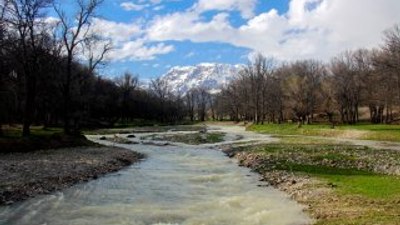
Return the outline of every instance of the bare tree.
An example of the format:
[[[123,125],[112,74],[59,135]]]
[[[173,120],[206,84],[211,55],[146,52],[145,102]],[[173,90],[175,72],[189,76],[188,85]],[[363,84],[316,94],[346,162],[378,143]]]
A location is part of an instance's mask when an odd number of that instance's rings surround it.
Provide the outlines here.
[[[138,77],[131,74],[131,73],[127,72],[121,77],[116,79],[116,83],[119,87],[122,93],[121,106],[121,113],[122,113],[121,117],[127,122],[129,117],[129,112],[131,111],[130,106],[132,105],[133,97],[133,93],[136,88],[137,88],[138,82]]]
[[[291,109],[299,122],[299,127],[306,122],[311,124],[316,109],[319,103],[318,94],[320,90],[322,77],[325,75],[325,68],[323,64],[317,61],[313,60],[304,60],[302,61],[298,61],[290,65],[284,66],[282,72],[285,76],[284,89],[286,90],[285,94],[287,99],[287,107],[291,108]]]
[[[205,121],[207,116],[208,102],[209,104],[210,95],[208,92],[208,90],[204,88],[198,88],[197,93],[197,109],[198,119],[201,121]]]
[[[384,55],[380,62],[381,66],[386,67],[386,72],[388,72],[392,74],[396,77],[397,81],[397,92],[399,102],[400,100],[400,24],[396,24],[396,25],[386,31],[385,30],[384,36],[385,34],[384,44],[382,48]]]
[[[335,123],[334,116],[336,111],[337,113],[338,105],[335,96],[334,81],[334,77],[332,76],[327,76],[322,80],[321,85],[321,93],[320,91],[321,96],[321,100],[320,111],[324,113],[327,117],[332,129],[335,127]]]
[[[394,115],[393,111],[395,104],[399,102],[398,87],[398,77],[393,68],[387,66],[389,60],[391,60],[390,56],[388,55],[386,51],[380,50],[378,51],[373,51],[372,56],[373,72],[365,79],[367,90],[367,94],[366,98],[375,106],[380,106],[384,105],[386,112],[384,118],[384,123],[390,123],[394,119]],[[374,112],[371,112],[371,121],[376,121],[376,117]],[[376,107],[374,107],[376,112]]]
[[[96,11],[104,0],[76,0],[77,9],[74,15],[65,13],[60,6],[54,5],[54,8],[60,20],[59,35],[64,47],[66,56],[66,73],[62,83],[62,93],[64,101],[64,133],[71,134],[70,124],[71,114],[70,104],[71,100],[71,87],[75,78],[72,70],[73,66],[73,61],[75,60],[79,50],[79,47],[84,48],[84,43],[88,46],[92,46],[93,35],[91,35],[90,31],[92,19],[96,16]],[[105,46],[97,59],[89,49],[89,57],[90,69],[93,71],[98,64],[103,60],[105,52],[106,52],[110,49],[106,46]]]
[[[167,81],[163,79],[157,78],[158,79],[151,80],[150,87],[150,88],[155,96],[157,96],[160,100],[165,102],[171,94],[170,86],[169,86]]]
[[[197,90],[195,89],[191,89],[186,93],[185,97],[185,101],[187,109],[187,112],[191,122],[195,120],[195,111],[197,95]]]
[[[14,50],[19,49],[15,57],[21,66],[20,74],[24,79],[26,95],[25,93],[23,120],[23,136],[27,136],[30,135],[30,127],[32,123],[35,109],[35,102],[37,94],[37,83],[38,77],[41,73],[42,68],[40,60],[41,56],[44,52],[47,39],[47,32],[44,22],[45,10],[51,5],[52,1],[50,0],[9,0],[2,11],[2,16],[7,26],[9,26],[13,36],[18,41],[13,45]]]
[[[5,66],[6,68],[5,61],[6,55],[4,50],[5,42],[6,30],[4,17],[6,8],[8,2],[3,2],[3,3],[0,7],[0,100],[1,102],[5,102],[6,98],[6,93],[5,95],[6,90],[5,79],[6,75],[6,71]],[[3,136],[3,131],[2,126],[5,121],[5,118],[6,110],[3,106],[0,110],[0,137]]]
[[[342,123],[346,123],[353,124],[357,123],[359,119],[359,112],[358,112],[361,101],[361,93],[363,85],[363,79],[360,77],[361,73],[357,70],[357,66],[355,62],[354,52],[348,51],[333,59],[331,63],[331,71],[335,78],[334,88],[335,86],[336,99],[340,107],[340,111],[341,119]]]
[[[88,65],[90,72],[92,72],[100,65],[104,65],[105,61],[104,60],[107,53],[111,50],[112,50],[112,44],[111,40],[106,40],[100,36],[96,34],[92,34],[89,36],[84,41],[84,43],[83,54],[88,61]]]

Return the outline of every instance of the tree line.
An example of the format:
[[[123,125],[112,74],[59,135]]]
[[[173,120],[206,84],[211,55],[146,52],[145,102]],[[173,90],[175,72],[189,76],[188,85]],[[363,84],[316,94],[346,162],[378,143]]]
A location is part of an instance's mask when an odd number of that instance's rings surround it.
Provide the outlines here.
[[[316,120],[325,120],[333,124],[338,123],[354,124],[360,121],[360,108],[368,108],[370,122],[375,123],[391,123],[399,118],[400,100],[400,26],[396,25],[384,33],[384,40],[382,45],[375,49],[361,49],[345,52],[331,59],[328,64],[317,60],[300,60],[293,62],[278,63],[276,60],[259,55],[242,70],[235,79],[218,94],[214,98],[212,107],[220,119],[228,118],[237,121],[252,121],[257,124],[266,122],[279,123],[289,120],[296,121],[300,124],[311,123]]]
[[[82,127],[101,126],[110,126],[119,121],[129,122],[137,118],[149,120],[160,120],[164,122],[174,122],[182,119],[184,112],[183,101],[171,94],[165,83],[158,79],[152,81],[149,89],[142,89],[138,87],[138,77],[128,73],[116,79],[103,78],[97,74],[96,69],[105,62],[104,58],[108,51],[112,50],[111,40],[106,40],[91,31],[92,21],[97,15],[98,8],[102,4],[103,0],[77,0],[73,1],[75,11],[67,14],[57,2],[50,0],[8,0],[0,2],[0,135],[2,135],[2,125],[11,124],[23,124],[23,136],[30,136],[30,127],[34,124],[48,126],[63,126],[65,134],[77,134]],[[48,14],[52,10],[58,17],[54,22],[48,21]]]
[[[29,136],[31,125],[56,126],[63,126],[65,134],[77,134],[84,127],[109,127],[118,122],[129,123],[137,119],[159,121],[165,123],[176,123],[186,120],[225,120],[280,123],[290,120],[303,124],[322,119],[332,124],[339,123],[356,124],[360,119],[360,108],[368,108],[371,123],[390,123],[398,120],[400,105],[400,26],[396,25],[384,33],[384,41],[380,47],[372,50],[362,49],[345,52],[335,57],[327,64],[315,59],[281,63],[274,59],[258,55],[236,75],[235,79],[218,93],[211,93],[205,88],[194,88],[183,94],[173,93],[168,83],[160,78],[151,80],[148,88],[140,88],[138,77],[128,73],[114,79],[99,76],[97,69],[105,64],[105,56],[112,48],[112,42],[91,31],[92,23],[103,0],[73,0],[75,12],[66,14],[55,0],[9,0],[0,2],[0,135],[2,135],[2,125],[13,124],[23,124],[23,136]],[[58,17],[53,21],[49,21],[48,14],[51,10]]]

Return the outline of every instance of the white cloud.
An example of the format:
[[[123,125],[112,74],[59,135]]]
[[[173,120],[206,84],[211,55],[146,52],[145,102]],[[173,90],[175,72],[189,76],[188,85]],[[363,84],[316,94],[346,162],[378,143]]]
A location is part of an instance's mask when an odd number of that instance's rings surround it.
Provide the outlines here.
[[[132,2],[123,2],[120,5],[124,10],[129,11],[138,11],[142,10],[147,7],[149,6],[146,4],[136,4]]]
[[[152,9],[155,11],[159,11],[164,9],[166,7],[163,5],[160,5],[156,6]]]
[[[94,32],[103,36],[104,37],[112,39],[114,41],[118,41],[116,42],[129,40],[142,34],[143,34],[143,31],[141,25],[137,23],[120,23],[112,21],[96,18],[93,21],[92,28]]]
[[[174,46],[152,41],[143,38],[144,33],[143,26],[139,22],[125,23],[121,23],[97,18],[93,20],[91,33],[92,32],[105,39],[113,41],[112,42],[113,49],[107,54],[106,59],[110,61],[125,61],[127,60],[132,61],[153,60],[159,55],[167,54],[174,50]]]
[[[280,14],[274,9],[252,17],[253,7],[248,1],[223,0],[219,1],[200,0],[191,10],[157,17],[148,25],[146,37],[150,40],[158,41],[175,40],[189,40],[195,42],[216,42],[229,43],[235,46],[244,47],[272,56],[282,59],[317,58],[327,59],[345,50],[362,47],[375,47],[381,42],[382,31],[400,21],[400,0],[351,0],[347,1],[339,0],[291,0],[288,13]],[[228,20],[229,14],[220,12],[209,21],[202,21],[201,13],[209,10],[220,10],[225,11],[238,10],[248,18],[246,24],[239,27],[233,27]]]
[[[165,16],[166,17],[159,17],[152,21],[147,31],[147,35],[150,40],[176,40],[180,41],[185,40],[190,40],[196,42],[221,41],[225,41],[231,37],[233,29],[230,25],[227,19],[229,15],[225,13],[220,13],[213,17],[211,21],[207,22],[202,22],[198,14],[193,12],[186,12],[184,13],[177,13]]]
[[[235,10],[240,12],[243,18],[250,18],[254,15],[254,11],[256,6],[257,0],[220,0],[216,1],[204,0],[199,0],[197,4],[194,7],[195,11],[202,12],[213,10],[227,11],[231,11]]]
[[[195,56],[197,54],[193,51],[189,52],[189,53],[185,55],[185,58],[191,58]]]
[[[163,43],[152,44],[147,43],[142,39],[137,39],[137,40],[125,42],[120,45],[122,46],[111,51],[107,58],[110,60],[118,61],[131,60],[138,61],[155,59],[157,55],[161,55],[169,53],[174,51],[174,46],[170,45],[166,45]]]
[[[163,1],[161,0],[151,0],[149,1],[153,4],[159,4]]]

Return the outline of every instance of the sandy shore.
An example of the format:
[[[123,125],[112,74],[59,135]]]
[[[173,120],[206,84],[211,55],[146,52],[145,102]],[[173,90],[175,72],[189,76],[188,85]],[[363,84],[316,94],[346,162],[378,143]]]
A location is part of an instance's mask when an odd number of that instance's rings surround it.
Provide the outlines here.
[[[132,164],[136,162],[144,156],[132,151],[119,148],[105,147],[77,147],[75,148],[70,148],[51,150],[46,150],[24,153],[14,153],[0,154],[0,205],[9,204],[39,195],[48,193],[68,187],[80,182],[95,179],[104,174],[116,171]]]

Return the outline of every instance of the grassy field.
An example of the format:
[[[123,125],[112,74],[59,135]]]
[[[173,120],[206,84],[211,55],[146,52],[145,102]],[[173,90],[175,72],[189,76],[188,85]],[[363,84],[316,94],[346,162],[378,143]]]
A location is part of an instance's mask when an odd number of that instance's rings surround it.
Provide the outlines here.
[[[303,204],[311,206],[310,212],[317,220],[317,224],[400,224],[400,172],[400,152],[383,150],[377,151],[365,147],[325,143],[318,143],[316,139],[308,138],[296,144],[293,137],[285,138],[279,143],[250,147],[244,147],[236,150],[240,152],[245,152],[258,160],[253,169],[263,174],[273,171],[285,171],[293,175],[301,177],[310,177],[319,181],[319,183],[303,187],[305,193],[319,192],[321,187],[329,189],[327,193],[300,199]]]
[[[36,137],[43,137],[50,136],[56,134],[60,134],[63,132],[62,128],[45,128],[44,130],[43,126],[32,126],[31,129],[31,136]],[[22,126],[18,125],[19,126],[8,127],[4,129],[3,127],[4,137],[0,137],[1,138],[21,138],[22,134]]]
[[[381,124],[377,125],[366,124],[350,125],[343,125],[337,126],[333,129],[330,128],[330,125],[304,125],[299,129],[296,124],[266,124],[264,125],[252,125],[247,129],[249,130],[263,133],[281,135],[294,135],[317,136],[332,137],[353,139],[368,140],[391,141],[400,142],[400,125],[385,125]]]
[[[19,152],[28,152],[37,150],[48,149],[64,148],[82,146],[90,146],[94,144],[82,136],[68,136],[64,135],[61,128],[47,128],[45,129],[41,126],[35,126],[31,127],[31,135],[28,137],[22,137],[22,126],[16,126],[14,127],[8,127],[2,131],[4,131],[4,135],[0,139],[0,153]]]

